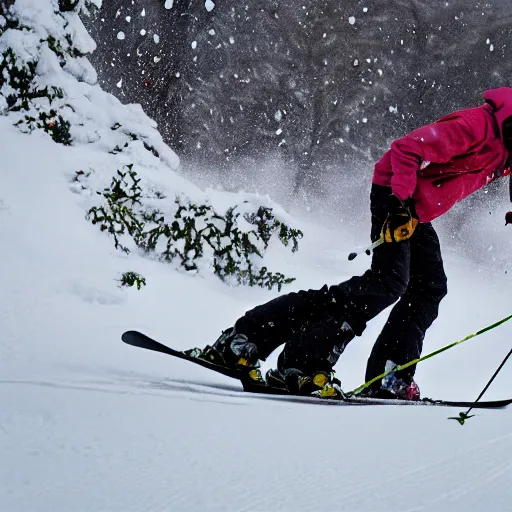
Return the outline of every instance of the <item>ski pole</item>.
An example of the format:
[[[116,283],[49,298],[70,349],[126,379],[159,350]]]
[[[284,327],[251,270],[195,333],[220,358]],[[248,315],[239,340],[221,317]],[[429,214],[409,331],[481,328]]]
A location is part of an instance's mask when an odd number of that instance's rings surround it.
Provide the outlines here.
[[[458,421],[462,425],[464,425],[466,420],[474,416],[469,414],[485,393],[504,366],[507,361],[512,355],[512,348],[507,355],[493,375],[483,389],[477,398],[472,406],[465,412],[460,412],[458,417],[451,417],[447,419],[452,419]]]
[[[469,335],[462,339],[449,344],[422,357],[413,360],[405,364],[396,366],[395,368],[380,375],[366,382],[351,392],[345,393],[348,397],[359,394],[362,391],[378,381],[393,373],[400,371],[418,363],[426,360],[468,340],[493,329],[512,319],[512,315],[510,315],[505,318],[474,333]]]
[[[373,250],[377,247],[384,243],[384,239],[381,237],[380,239],[373,243],[365,249],[358,252],[353,252],[349,254],[348,259],[350,261],[354,260],[358,255],[363,253],[364,252],[368,255],[370,255]]]

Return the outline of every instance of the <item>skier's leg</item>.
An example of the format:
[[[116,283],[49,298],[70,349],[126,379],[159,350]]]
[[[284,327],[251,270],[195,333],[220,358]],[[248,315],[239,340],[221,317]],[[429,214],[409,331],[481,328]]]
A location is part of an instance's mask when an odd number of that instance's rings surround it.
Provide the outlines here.
[[[340,284],[320,289],[287,294],[255,308],[236,321],[234,328],[225,331],[213,347],[225,359],[233,360],[238,365],[248,363],[249,368],[260,359],[264,359],[281,344],[285,343],[285,349],[279,359],[279,369],[284,371],[295,370],[306,376],[314,372],[329,373],[348,342],[356,335],[361,335],[368,321],[399,299],[407,287],[409,279],[410,240],[404,242],[383,244],[374,251],[371,268],[361,276],[354,277]],[[388,212],[389,188],[373,185],[371,194],[372,240],[378,239]]]
[[[367,322],[398,299],[406,289],[409,277],[410,241],[406,241],[399,243],[385,244],[377,248],[373,255],[371,268],[361,276],[354,277],[340,284],[329,287],[325,286],[319,290],[302,291],[281,296],[248,312],[235,323],[235,331],[244,335],[257,345],[260,359],[264,359],[281,344],[286,343],[285,351],[286,367],[297,366],[302,362],[309,361],[309,366],[325,367],[327,361],[333,359],[343,343],[351,341],[340,335],[340,329],[349,332],[344,325],[346,321],[354,335],[361,335],[365,328]],[[373,185],[371,194],[372,240],[378,239],[388,211],[388,201],[391,190],[387,187]],[[319,334],[314,342],[310,333],[310,328]],[[325,336],[319,335],[323,329]]]
[[[365,328],[367,322],[396,301],[406,290],[409,279],[410,240],[399,243],[385,244],[377,248],[374,253],[370,270],[361,276],[354,277],[343,283],[329,288],[329,293],[337,309],[317,320],[306,325],[287,342],[278,362],[278,369],[283,375],[289,368],[297,369],[307,375],[318,371],[330,372],[347,344],[356,335],[361,335]],[[390,189],[374,186],[372,190],[371,202],[372,210],[372,241],[379,238],[381,229],[387,214],[387,207]]]
[[[318,370],[330,372],[347,345],[357,335],[361,335],[366,327],[366,323],[399,299],[406,289],[409,277],[409,240],[401,243],[389,244],[380,247],[375,251],[371,268],[361,276],[354,277],[329,289],[331,297],[340,305],[336,312],[327,315],[317,321],[308,323],[287,342],[278,362],[281,371],[287,368],[296,368],[307,374]]]
[[[325,315],[332,303],[331,289],[326,285],[320,289],[303,290],[280,296],[247,312],[235,322],[235,331],[244,334],[257,345],[260,359],[265,359],[280,345],[295,337],[307,324],[316,322]]]
[[[427,330],[438,315],[439,304],[447,292],[447,281],[443,266],[439,241],[436,232],[430,223],[419,224],[411,241],[410,277],[408,287],[398,303],[394,307],[386,323],[373,348],[367,364],[366,381],[384,372],[388,359],[396,364],[404,364],[420,356],[424,337]],[[412,382],[415,370],[413,366],[396,375],[407,382]]]

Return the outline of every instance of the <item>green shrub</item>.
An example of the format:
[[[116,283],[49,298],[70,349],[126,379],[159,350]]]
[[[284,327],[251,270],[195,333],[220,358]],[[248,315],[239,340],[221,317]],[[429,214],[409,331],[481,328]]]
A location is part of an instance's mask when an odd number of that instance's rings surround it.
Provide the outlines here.
[[[280,273],[271,272],[264,266],[257,266],[274,234],[286,246],[291,245],[292,252],[298,251],[298,241],[303,235],[300,230],[290,228],[275,217],[271,208],[261,207],[255,212],[242,215],[252,229],[241,229],[241,215],[236,206],[228,209],[224,215],[217,213],[209,204],[197,204],[179,197],[175,198],[175,211],[172,218],[168,218],[158,209],[144,205],[140,180],[130,164],[124,171],[118,170],[109,187],[99,193],[105,200],[104,205],[92,207],[88,213],[89,220],[113,237],[115,248],[129,254],[125,239],[132,240],[136,246],[147,252],[155,253],[164,261],[177,261],[188,271],[198,271],[200,262],[210,259],[213,272],[224,281],[234,279],[239,284],[264,287],[271,289],[275,286],[280,290],[283,285],[295,280]]]
[[[131,287],[136,286],[139,291],[142,286],[146,286],[146,279],[138,273],[131,271],[122,274],[120,279],[118,281],[120,287]]]

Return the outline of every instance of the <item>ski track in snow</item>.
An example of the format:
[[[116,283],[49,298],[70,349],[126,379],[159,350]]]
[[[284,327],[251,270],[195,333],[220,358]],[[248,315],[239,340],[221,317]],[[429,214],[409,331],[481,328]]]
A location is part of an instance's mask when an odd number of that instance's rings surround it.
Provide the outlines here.
[[[383,424],[418,426],[435,418],[435,429],[441,432],[452,409],[443,409],[432,418],[422,411],[417,415],[395,410],[393,414],[370,407],[363,411],[315,406],[230,395],[238,386],[226,384],[216,391],[199,378],[209,373],[198,368],[198,379],[190,382],[169,379],[151,380],[150,375],[105,369],[91,378],[82,372],[74,375],[74,382],[26,381],[0,381],[0,399],[6,391],[11,398],[34,394],[42,400],[27,410],[10,412],[8,401],[0,416],[4,434],[16,440],[6,451],[15,450],[34,467],[51,452],[59,464],[73,457],[78,465],[73,471],[83,482],[70,488],[65,482],[44,496],[46,501],[59,492],[71,496],[79,495],[86,484],[98,488],[97,478],[112,470],[122,474],[108,476],[114,490],[127,485],[121,501],[85,500],[83,509],[140,510],[143,503],[132,495],[135,488],[147,499],[144,510],[165,510],[170,502],[180,510],[221,510],[230,502],[236,510],[317,510],[319,500],[334,510],[370,510],[378,501],[380,510],[396,510],[396,495],[406,482],[409,496],[415,496],[415,505],[399,509],[414,512],[429,510],[463,510],[462,504],[486,505],[491,491],[498,502],[505,488],[512,462],[499,456],[512,448],[512,433],[500,434],[482,441],[457,444],[467,431],[452,430],[452,446],[447,445],[441,452],[432,451],[439,439],[415,431],[406,437],[401,429],[386,432],[386,443],[380,440]],[[227,492],[213,491],[211,485],[193,497],[197,474],[208,481],[208,472],[222,469],[229,474],[218,481]],[[117,432],[123,442],[131,439],[137,430],[137,439],[146,436],[133,454],[131,446],[111,446]],[[44,405],[47,399],[76,403],[81,409],[55,407],[49,413]],[[178,474],[181,484],[160,488],[147,482],[174,479]],[[307,472],[292,456],[298,450],[309,455]],[[144,411],[159,418],[157,424],[143,418],[135,421],[131,432],[131,421]],[[80,465],[93,461],[98,474],[91,475]],[[363,447],[375,449],[378,456],[387,453],[393,457],[373,457],[370,450],[359,452]],[[74,427],[85,421],[78,431],[78,443],[72,442]],[[174,450],[176,441],[181,445],[177,450],[187,463],[180,463]],[[445,490],[446,482],[461,474],[456,484]],[[494,419],[506,421],[509,411],[501,411]],[[217,493],[218,503],[205,499],[212,492]],[[100,454],[111,462],[92,459]],[[136,469],[138,484],[134,487],[132,479]],[[106,426],[106,439],[97,433]],[[275,458],[275,450],[288,456]],[[248,425],[251,439],[244,439]],[[272,437],[265,421],[271,421]],[[19,388],[37,389],[35,394]],[[239,496],[252,505],[242,505]],[[318,438],[317,421],[323,434]],[[351,434],[350,439],[344,439],[347,429]],[[94,429],[84,436],[89,425]],[[154,464],[161,468],[158,476]],[[125,402],[120,408],[117,399]],[[145,448],[151,453],[140,454]],[[328,461],[329,470],[322,465]]]

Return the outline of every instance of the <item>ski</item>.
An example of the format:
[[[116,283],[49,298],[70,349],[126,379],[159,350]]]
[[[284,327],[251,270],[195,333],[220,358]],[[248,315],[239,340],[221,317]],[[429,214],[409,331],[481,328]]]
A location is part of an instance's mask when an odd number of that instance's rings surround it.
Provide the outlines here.
[[[175,350],[151,338],[144,334],[137,331],[127,331],[121,337],[122,341],[133,346],[166,354],[174,357],[188,361],[231,378],[239,379],[241,377],[241,373],[235,370],[229,369],[206,360],[191,356],[182,351]]]
[[[328,399],[323,399],[315,397],[290,395],[284,390],[267,386],[254,386],[249,389],[245,388],[244,391],[260,395],[264,398],[288,401],[292,402],[331,405],[384,405],[407,406],[437,406],[482,409],[504,408],[512,403],[512,399],[473,402],[463,401],[438,400],[424,397],[421,401],[414,401],[360,397],[351,397],[340,400]],[[161,343],[138,331],[131,330],[124,333],[121,338],[124,343],[132,346],[162,353],[193,363],[228,377],[241,380],[242,375],[240,371],[233,370],[190,355],[183,351],[175,350]]]

